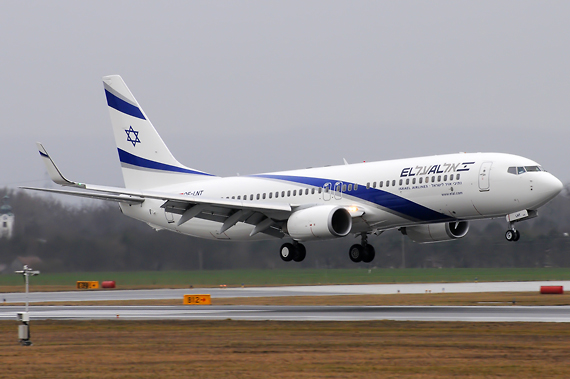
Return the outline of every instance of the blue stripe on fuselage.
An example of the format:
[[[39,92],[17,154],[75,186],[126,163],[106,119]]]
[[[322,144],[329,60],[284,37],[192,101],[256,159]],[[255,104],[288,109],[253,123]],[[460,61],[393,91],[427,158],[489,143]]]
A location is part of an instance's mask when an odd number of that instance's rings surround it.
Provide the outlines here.
[[[107,101],[109,106],[123,113],[145,120],[145,118],[143,114],[139,108],[121,99],[113,94],[107,90],[105,90]]]
[[[388,210],[416,220],[436,222],[445,221],[451,221],[455,219],[409,200],[386,191],[372,188],[367,189],[365,186],[359,184],[357,191],[343,192],[344,195],[352,196],[378,205]],[[259,177],[286,181],[304,184],[317,187],[322,187],[329,182],[333,191],[335,183],[350,184],[350,182],[344,181],[310,177],[279,175],[269,175],[253,175],[253,177]]]
[[[121,163],[123,163],[143,168],[157,170],[173,172],[193,174],[209,176],[214,176],[214,175],[202,172],[179,167],[157,162],[143,158],[127,152],[119,148],[118,147],[118,152]]]

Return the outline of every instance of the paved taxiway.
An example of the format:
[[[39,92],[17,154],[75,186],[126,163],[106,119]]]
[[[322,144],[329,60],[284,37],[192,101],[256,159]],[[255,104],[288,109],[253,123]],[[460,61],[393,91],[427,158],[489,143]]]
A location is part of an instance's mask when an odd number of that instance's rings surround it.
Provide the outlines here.
[[[543,285],[560,285],[570,289],[570,281],[530,281],[528,282],[494,282],[472,283],[427,283],[393,284],[353,285],[303,286],[225,288],[164,289],[148,290],[107,290],[60,292],[30,292],[29,297],[29,302],[57,302],[135,300],[164,299],[182,299],[184,294],[209,294],[214,298],[255,297],[308,296],[359,295],[384,294],[419,294],[428,291],[432,293],[516,292],[538,292]],[[25,301],[25,295],[21,293],[5,293],[0,295],[1,299],[6,303],[20,303]]]
[[[240,320],[311,321],[356,321],[379,320],[417,321],[519,322],[570,322],[570,306],[549,306],[537,307],[515,306],[472,306],[468,307],[446,306],[30,306],[31,320],[51,319],[56,320],[88,320],[105,319],[150,320]],[[1,306],[0,311],[0,320],[16,320],[16,312],[22,311],[22,307],[12,306]]]

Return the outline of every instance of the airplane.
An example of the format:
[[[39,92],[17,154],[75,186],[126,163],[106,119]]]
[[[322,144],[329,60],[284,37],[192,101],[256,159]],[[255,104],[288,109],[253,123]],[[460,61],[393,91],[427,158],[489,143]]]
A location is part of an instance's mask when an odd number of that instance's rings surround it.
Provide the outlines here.
[[[521,233],[514,227],[517,223],[537,216],[539,208],[559,194],[563,187],[561,181],[530,159],[505,153],[463,153],[351,164],[268,173],[244,176],[221,177],[185,166],[175,159],[121,77],[113,74],[102,78],[124,180],[125,188],[85,184],[69,180],[62,174],[42,144],[38,143],[39,152],[53,181],[61,186],[81,189],[74,190],[25,187],[21,188],[117,202],[123,214],[146,223],[156,230],[165,229],[196,237],[228,241],[288,238],[279,251],[282,260],[300,262],[306,257],[305,241],[341,238],[350,235],[360,238],[360,243],[351,245],[348,257],[354,262],[372,262],[376,251],[367,238],[395,228],[415,242],[426,243],[455,240],[466,236],[471,220],[505,217],[508,225],[505,237],[508,241],[518,241]]]

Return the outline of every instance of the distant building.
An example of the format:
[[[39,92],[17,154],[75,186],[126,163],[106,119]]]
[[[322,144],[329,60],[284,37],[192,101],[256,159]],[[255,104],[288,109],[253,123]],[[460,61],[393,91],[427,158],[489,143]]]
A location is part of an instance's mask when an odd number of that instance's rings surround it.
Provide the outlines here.
[[[14,215],[12,211],[12,207],[9,204],[9,196],[4,196],[3,200],[3,204],[0,208],[0,238],[6,238],[10,239],[13,235]]]

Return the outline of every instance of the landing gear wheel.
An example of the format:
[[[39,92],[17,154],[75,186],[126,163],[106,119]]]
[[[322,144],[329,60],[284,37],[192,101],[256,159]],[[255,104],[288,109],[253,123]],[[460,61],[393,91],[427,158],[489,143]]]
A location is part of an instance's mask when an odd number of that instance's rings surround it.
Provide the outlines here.
[[[364,248],[364,252],[363,256],[362,261],[366,263],[372,262],[375,256],[375,250],[373,246],[371,245],[366,245]]]
[[[505,232],[505,237],[509,242],[514,241],[518,241],[520,238],[520,232],[516,230],[507,230],[506,234]]]
[[[280,251],[280,256],[282,260],[288,262],[292,260],[296,255],[296,250],[294,245],[290,243],[285,243],[281,246]]]
[[[299,262],[303,261],[306,256],[306,249],[304,245],[300,244],[296,244],[295,246],[294,244],[295,251],[296,249],[293,259],[295,262]]]
[[[515,242],[519,240],[520,238],[520,232],[517,230],[515,230],[515,235],[513,241],[515,241]]]
[[[354,246],[353,244],[349,250],[349,256],[351,260],[352,261],[356,263],[361,262],[363,259],[364,254],[364,250],[363,246],[359,244],[355,244]]]

